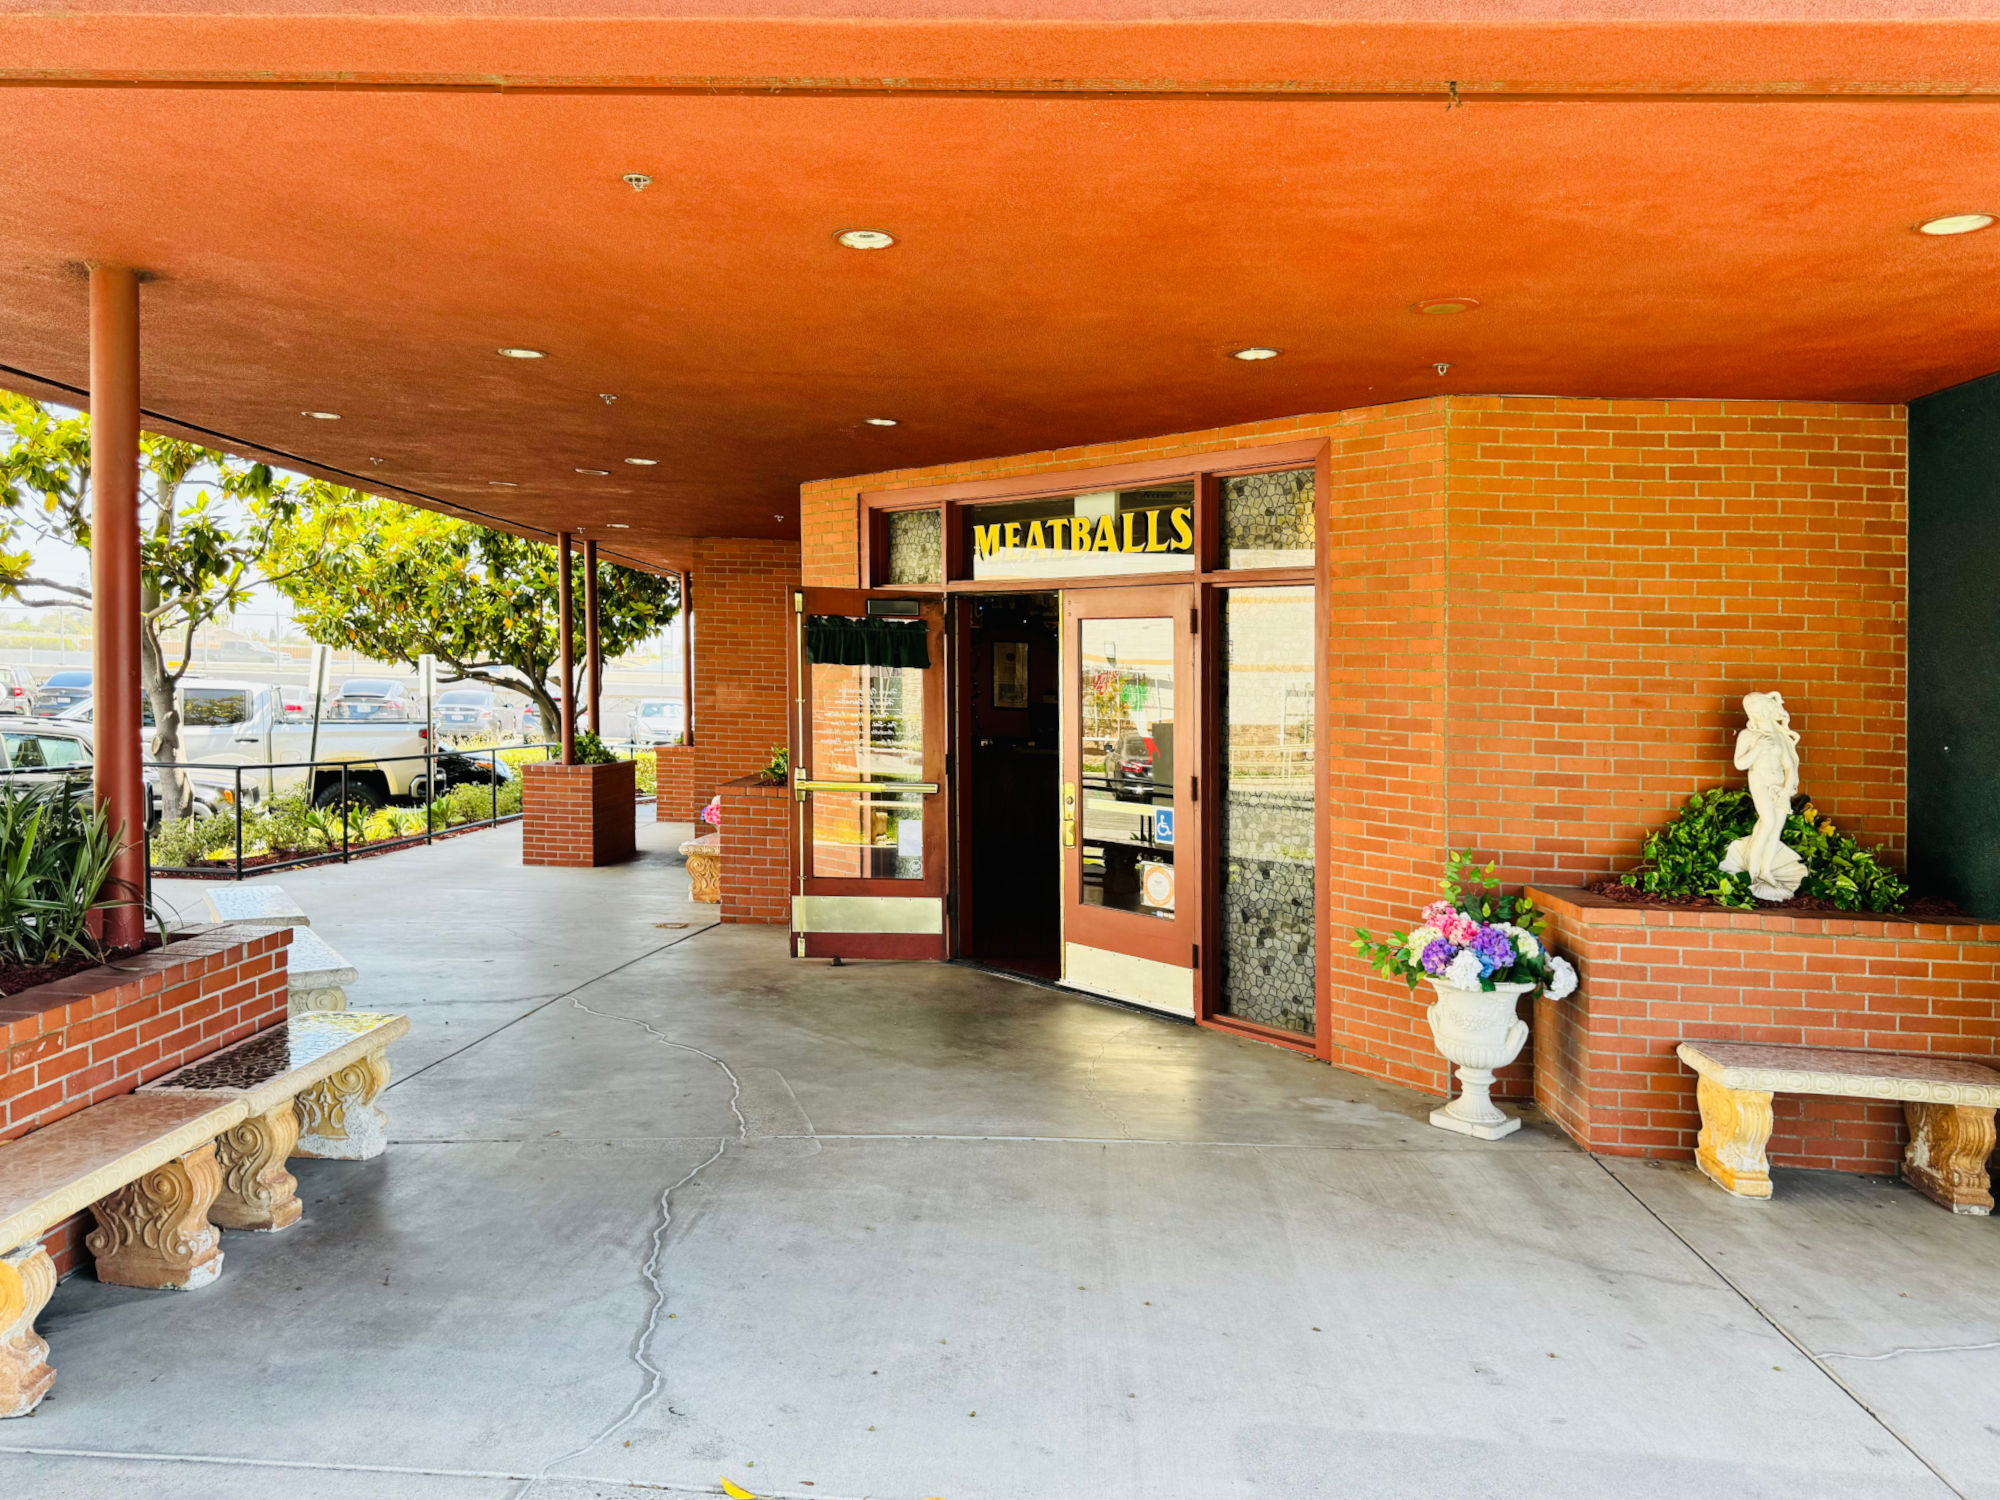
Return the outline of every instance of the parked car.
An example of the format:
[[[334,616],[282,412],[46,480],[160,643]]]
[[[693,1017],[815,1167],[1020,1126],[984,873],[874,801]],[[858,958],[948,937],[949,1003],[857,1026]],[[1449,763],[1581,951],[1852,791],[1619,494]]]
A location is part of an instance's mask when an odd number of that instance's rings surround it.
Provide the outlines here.
[[[524,705],[521,714],[521,734],[524,739],[531,742],[541,740],[544,735],[539,708],[532,700]]]
[[[338,694],[326,707],[325,719],[330,722],[415,722],[421,717],[412,708],[412,694],[408,685],[392,679],[357,678],[344,681]]]
[[[86,778],[93,767],[93,748],[88,729],[72,721],[28,718],[0,732],[0,773],[43,779],[59,771]],[[198,816],[209,816],[229,800],[229,792],[191,767],[188,775],[192,812]],[[149,828],[157,828],[161,815],[159,771],[149,767],[144,774],[147,788]]]
[[[92,671],[88,669],[63,669],[50,675],[35,694],[33,711],[36,716],[45,717],[52,716],[92,696]]]
[[[521,719],[520,711],[490,687],[455,687],[439,694],[433,706],[433,722],[441,739],[512,738],[518,736]]]
[[[654,698],[642,700],[632,713],[630,735],[636,745],[643,746],[678,743],[685,732],[684,704],[677,700]]]
[[[233,639],[223,642],[209,654],[214,658],[234,662],[278,663],[282,658],[278,651],[253,640],[243,639]]]
[[[28,669],[20,667],[0,667],[0,715],[28,715],[34,711],[37,687],[34,677]]]

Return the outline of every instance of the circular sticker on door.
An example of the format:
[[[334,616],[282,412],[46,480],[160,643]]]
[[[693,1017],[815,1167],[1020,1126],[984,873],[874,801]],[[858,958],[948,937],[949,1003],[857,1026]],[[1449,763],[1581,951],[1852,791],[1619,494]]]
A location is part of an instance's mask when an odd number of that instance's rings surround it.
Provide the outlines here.
[[[1172,910],[1175,902],[1174,866],[1162,863],[1146,862],[1141,865],[1141,884],[1142,898],[1147,905],[1164,910]]]

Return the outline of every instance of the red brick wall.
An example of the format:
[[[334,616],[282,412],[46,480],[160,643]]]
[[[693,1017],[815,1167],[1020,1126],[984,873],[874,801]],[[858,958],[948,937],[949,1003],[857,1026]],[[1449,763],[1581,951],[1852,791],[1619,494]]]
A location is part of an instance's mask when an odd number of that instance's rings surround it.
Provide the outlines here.
[[[789,924],[792,881],[790,790],[786,785],[765,785],[752,775],[724,783],[719,790],[722,800],[722,858],[720,870],[720,921],[727,922]]]
[[[705,803],[722,783],[757,770],[769,760],[773,747],[788,743],[787,666],[793,618],[792,594],[800,582],[800,545],[789,541],[713,538],[698,541],[694,554],[694,742],[698,768],[692,786],[695,806]]]
[[[1580,988],[1568,1001],[1538,1001],[1534,1025],[1541,1042],[1536,1094],[1545,1109],[1591,1150],[1623,1155],[1686,1156],[1699,1129],[1694,1076],[1673,1054],[1679,1040],[1708,1039],[1934,1054],[1992,1063],[2000,1049],[2000,925],[1914,923],[1840,915],[1830,917],[1635,909],[1569,888],[1538,892],[1552,916],[1551,940],[1579,966]],[[1906,1138],[1900,1104],[1778,1095],[1770,1155],[1778,1164],[1869,1171],[1893,1171]]]
[[[1445,635],[1450,727],[1448,765],[1453,840],[1499,855],[1513,878],[1577,882],[1631,862],[1643,837],[1698,787],[1742,780],[1730,763],[1745,691],[1780,689],[1801,735],[1802,785],[1843,826],[1903,859],[1906,560],[1905,423],[1902,408],[1758,402],[1588,401],[1455,397],[1449,404],[1450,572]]]
[[[288,1007],[287,932],[220,925],[186,930],[169,948],[122,960],[118,971],[100,969],[0,999],[0,1141],[15,1138],[145,1083],[284,1019]],[[87,1213],[58,1224],[42,1238],[61,1276],[80,1266]]]
[[[636,854],[636,765],[630,760],[603,765],[562,765],[555,763],[531,763],[523,767],[523,864],[580,867],[600,866],[630,859]]]
[[[694,820],[704,799],[698,801],[695,787],[698,771],[697,747],[691,745],[659,746],[654,752],[656,764],[656,788],[655,805],[656,821],[683,824]]]

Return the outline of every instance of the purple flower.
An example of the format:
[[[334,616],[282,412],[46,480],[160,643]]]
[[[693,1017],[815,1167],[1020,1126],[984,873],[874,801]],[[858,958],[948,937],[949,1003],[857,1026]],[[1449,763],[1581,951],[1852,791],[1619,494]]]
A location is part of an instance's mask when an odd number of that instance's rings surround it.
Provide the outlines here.
[[[1457,952],[1456,946],[1441,938],[1432,942],[1424,949],[1419,962],[1428,974],[1443,975]]]
[[[1476,934],[1470,946],[1481,963],[1484,974],[1489,975],[1496,970],[1511,967],[1516,960],[1514,945],[1507,934],[1491,926],[1483,926]]]

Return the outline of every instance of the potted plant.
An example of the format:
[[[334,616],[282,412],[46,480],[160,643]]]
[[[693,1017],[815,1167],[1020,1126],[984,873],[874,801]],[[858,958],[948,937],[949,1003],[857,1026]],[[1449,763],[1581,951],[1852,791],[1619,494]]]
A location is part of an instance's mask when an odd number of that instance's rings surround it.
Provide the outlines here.
[[[1420,978],[1429,981],[1438,996],[1426,1014],[1437,1049],[1457,1068],[1461,1092],[1429,1115],[1433,1126],[1489,1141],[1517,1131],[1521,1121],[1498,1108],[1489,1097],[1496,1070],[1514,1061],[1526,1042],[1529,1026],[1515,1015],[1518,999],[1539,989],[1557,1001],[1573,993],[1578,979],[1572,964],[1542,946],[1543,917],[1530,898],[1497,893],[1495,865],[1479,866],[1468,849],[1450,855],[1439,887],[1444,897],[1424,907],[1418,927],[1380,940],[1359,928],[1352,945],[1379,973],[1404,979],[1413,993]]]

